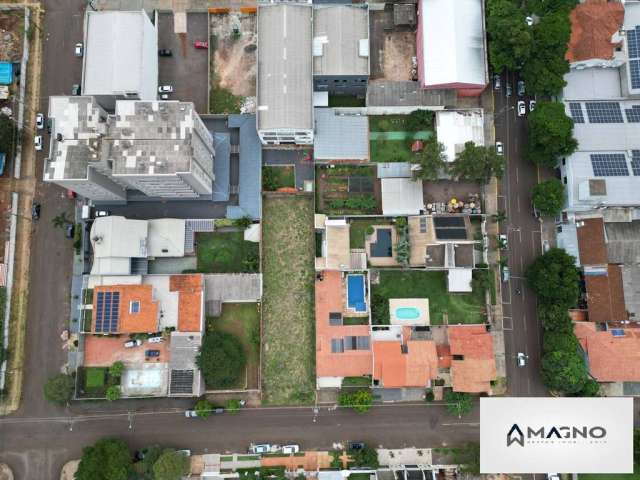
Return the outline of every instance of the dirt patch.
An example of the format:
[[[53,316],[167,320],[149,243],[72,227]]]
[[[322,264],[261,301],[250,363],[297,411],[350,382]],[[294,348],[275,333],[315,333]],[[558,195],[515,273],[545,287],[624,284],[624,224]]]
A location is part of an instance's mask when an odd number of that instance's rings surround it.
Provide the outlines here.
[[[23,52],[24,20],[24,15],[22,10],[9,10],[0,12],[0,61],[20,62]]]
[[[406,81],[413,80],[415,76],[415,69],[413,63],[413,59],[416,55],[416,35],[412,32],[393,32],[385,34],[384,43],[383,63],[384,79],[392,81]]]

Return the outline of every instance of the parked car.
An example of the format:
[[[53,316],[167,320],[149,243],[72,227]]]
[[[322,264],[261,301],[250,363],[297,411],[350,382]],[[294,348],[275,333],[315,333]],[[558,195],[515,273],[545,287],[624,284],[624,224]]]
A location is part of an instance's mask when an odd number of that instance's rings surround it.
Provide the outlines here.
[[[48,118],[47,121],[47,133],[50,134],[51,134],[53,125],[53,120],[50,118]]]
[[[169,94],[161,94],[160,97],[161,100],[169,100]]]
[[[81,43],[77,43],[75,46],[74,52],[76,57],[82,57],[83,55],[83,44]]]
[[[64,225],[65,231],[65,237],[69,239],[73,239],[74,238],[75,228],[74,224],[70,223],[68,223]]]
[[[193,418],[198,417],[198,415],[196,411],[194,410],[186,410],[185,413],[185,417],[188,418]]]
[[[495,145],[497,155],[504,155],[504,150],[503,143],[501,142],[496,142]]]
[[[142,345],[142,341],[139,339],[133,339],[135,340],[130,340],[124,343],[124,347],[127,348],[133,348]]]
[[[145,350],[145,356],[155,358],[160,356],[160,350],[150,349],[152,350]]]
[[[512,88],[510,84],[508,82],[506,86],[506,91],[505,93],[506,97],[510,97],[512,94]]]
[[[38,203],[34,203],[32,204],[31,215],[33,220],[38,220],[40,217],[41,205]]]
[[[525,83],[523,80],[519,80],[517,83],[517,95],[520,96],[524,96],[525,94]]]
[[[255,454],[259,454],[270,453],[271,451],[271,445],[269,444],[257,444],[255,445],[251,444],[248,450],[248,453]]]
[[[507,282],[509,281],[510,275],[510,271],[508,266],[504,266],[503,268],[502,266],[502,282],[506,283]]]
[[[157,337],[150,337],[147,339],[148,343],[160,343],[164,342],[164,337],[160,336],[155,336]]]
[[[536,100],[530,100],[529,103],[529,111],[532,112],[535,110],[536,104]]]
[[[363,442],[349,442],[348,446],[349,450],[361,450],[365,448],[365,443]]]
[[[159,49],[158,51],[158,55],[164,57],[171,57],[172,55],[172,51],[169,49]]]
[[[101,217],[105,217],[110,216],[110,211],[106,210],[98,210],[95,212],[95,216],[96,218]]]
[[[508,238],[506,234],[501,234],[499,235],[498,236],[498,242],[499,248],[503,250],[507,250],[508,248]]]
[[[35,124],[36,122],[36,127],[38,130],[42,130],[44,128],[45,120],[44,115],[41,113],[37,113],[36,115],[36,119]]]
[[[163,85],[158,87],[158,92],[161,93],[173,93],[174,89],[173,90],[173,86],[169,85]]]
[[[36,151],[41,151],[43,147],[43,141],[42,136],[39,135],[34,137],[34,146]]]
[[[81,93],[81,89],[79,84],[73,84],[72,87],[72,95],[75,96],[79,96]]]
[[[526,105],[524,101],[520,100],[517,104],[518,116],[524,116],[526,113]]]
[[[501,88],[501,80],[500,76],[496,74],[496,75],[493,76],[494,90],[498,90],[498,92]]]
[[[208,49],[208,42],[206,41],[195,41],[194,43],[194,47],[197,49]]]
[[[284,445],[282,448],[282,453],[287,454],[293,454],[297,453],[301,450],[300,449],[299,445],[291,444],[293,445]]]
[[[180,449],[182,450],[177,450],[178,453],[182,453],[183,454],[187,457],[190,457],[191,455],[191,450],[189,449]]]
[[[517,363],[518,367],[522,367],[526,366],[528,356],[521,352],[520,351],[517,355]]]

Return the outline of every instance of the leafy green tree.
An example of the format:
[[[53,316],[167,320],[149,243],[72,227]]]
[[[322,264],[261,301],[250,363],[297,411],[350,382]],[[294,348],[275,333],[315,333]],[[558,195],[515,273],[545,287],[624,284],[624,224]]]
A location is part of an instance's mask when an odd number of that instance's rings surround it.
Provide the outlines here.
[[[0,152],[6,153],[8,157],[12,156],[14,149],[14,142],[16,138],[16,126],[13,120],[4,114],[0,114]]]
[[[201,399],[195,404],[194,409],[198,417],[206,418],[210,416],[214,405],[205,398]]]
[[[372,393],[368,390],[360,390],[352,393],[344,392],[340,394],[338,399],[340,406],[349,407],[359,413],[366,413],[371,407],[373,399]]]
[[[142,478],[141,480],[154,480],[153,466],[164,451],[163,448],[158,445],[153,445],[153,446],[142,448],[141,452],[143,456],[141,460],[134,465],[135,468]]]
[[[128,448],[125,442],[119,439],[106,438],[98,441],[92,446],[85,448],[75,476],[75,480],[127,480],[132,470],[132,459]]]
[[[537,184],[534,188],[532,193],[532,197],[535,208],[540,211],[540,214],[554,216],[559,214],[563,207],[564,201],[565,188],[563,184],[560,180],[553,178]]]
[[[480,476],[480,447],[479,443],[473,442],[468,442],[461,448],[453,449],[453,462],[458,465],[460,465],[461,472],[474,476]]]
[[[488,0],[487,5],[487,19],[486,24],[489,41],[489,59],[494,72],[501,72],[505,69],[514,70],[518,69],[529,59],[533,42],[531,28],[525,23],[525,15],[512,0]]]
[[[246,229],[253,224],[253,220],[250,216],[246,215],[244,216],[234,220],[234,224],[235,226],[243,229]]]
[[[543,303],[539,306],[538,315],[542,323],[544,330],[555,333],[573,334],[573,324],[568,312],[568,308],[565,304],[559,303]]]
[[[600,395],[600,385],[595,379],[591,378],[587,378],[587,379],[582,389],[578,392],[577,392],[576,396],[585,397],[594,397]]]
[[[115,401],[121,398],[121,391],[120,386],[114,385],[109,387],[106,391],[106,399],[109,401]]]
[[[473,141],[465,142],[465,147],[463,151],[459,153],[449,169],[452,175],[460,180],[467,181],[471,181],[485,184],[489,182],[493,176],[501,178],[504,172],[504,157],[497,155],[495,147],[487,147],[475,145]]]
[[[233,414],[238,412],[241,408],[241,404],[239,400],[237,399],[229,399],[225,404],[225,408],[228,412]]]
[[[534,111],[530,113],[528,121],[529,129],[528,158],[538,164],[553,167],[557,164],[557,157],[564,155],[569,155],[577,149],[577,142],[573,137],[573,120],[566,115],[563,104],[556,102],[540,102]]]
[[[244,350],[239,340],[234,336],[225,332],[212,331],[205,334],[203,341],[196,359],[197,364],[201,371],[205,379],[206,384],[212,387],[219,388],[226,388],[233,387],[239,380],[244,370],[246,360]]]
[[[44,395],[48,402],[60,405],[65,405],[71,400],[74,390],[74,379],[71,375],[63,374],[58,374],[47,381],[44,386]]]
[[[415,110],[408,115],[407,114],[405,125],[405,130],[409,132],[414,132],[432,129],[435,112],[430,110],[418,109],[420,110]]]
[[[349,449],[348,454],[352,460],[351,466],[356,467],[365,467],[375,469],[379,467],[379,463],[377,450],[367,445],[366,445],[361,449]]]
[[[527,283],[536,293],[542,303],[553,304],[569,309],[575,305],[579,295],[579,274],[575,264],[575,258],[562,249],[553,248],[536,259],[526,272]]]
[[[109,368],[109,374],[114,377],[121,377],[124,370],[124,366],[123,362],[119,361],[115,361]]]
[[[431,181],[438,180],[440,172],[445,172],[447,168],[447,163],[445,151],[445,146],[441,143],[434,139],[426,142],[422,151],[417,153],[415,159],[420,168],[414,171],[413,175],[415,179],[419,179]]]
[[[445,394],[444,399],[447,404],[446,407],[448,412],[452,415],[458,416],[459,418],[471,412],[473,406],[472,397],[468,393],[449,391]]]
[[[543,355],[542,360],[542,377],[543,381],[548,388],[569,394],[575,394],[583,389],[588,378],[584,361],[578,352],[562,351],[553,351]]]
[[[184,476],[190,473],[190,458],[183,453],[175,450],[165,450],[155,463],[153,467],[153,472],[155,480],[179,480]]]
[[[565,333],[566,332],[545,331],[543,337],[543,351],[546,353],[554,351],[578,351],[579,343],[575,335],[571,332]]]

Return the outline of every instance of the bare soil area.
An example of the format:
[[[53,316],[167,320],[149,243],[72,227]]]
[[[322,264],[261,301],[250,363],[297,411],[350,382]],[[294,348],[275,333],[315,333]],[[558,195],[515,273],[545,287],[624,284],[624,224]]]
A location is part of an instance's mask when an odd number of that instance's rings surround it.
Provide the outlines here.
[[[384,79],[392,81],[408,81],[413,80],[412,70],[413,66],[412,62],[412,58],[416,56],[416,36],[414,32],[393,32],[385,34],[384,43],[383,63]]]
[[[24,22],[24,15],[22,10],[9,10],[0,12],[0,61],[18,62],[21,60],[23,51],[23,38],[24,32],[23,28]]]

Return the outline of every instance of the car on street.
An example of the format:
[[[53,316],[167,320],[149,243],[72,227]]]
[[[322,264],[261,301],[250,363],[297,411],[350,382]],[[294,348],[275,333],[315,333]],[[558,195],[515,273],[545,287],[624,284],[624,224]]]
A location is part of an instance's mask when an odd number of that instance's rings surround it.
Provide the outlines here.
[[[81,92],[80,85],[78,84],[73,84],[72,87],[72,96],[79,96]]]
[[[282,448],[282,453],[285,454],[293,454],[297,453],[301,450],[300,449],[299,445],[294,444],[290,445],[284,445]]]
[[[124,343],[124,347],[127,348],[133,348],[142,345],[142,341],[139,339],[133,339]]]
[[[502,269],[501,274],[502,272],[502,283],[503,281],[505,283],[509,281],[510,275],[510,271],[508,266],[503,266]]]
[[[74,224],[70,223],[66,223],[64,227],[65,233],[65,237],[69,239],[73,239],[74,238],[75,228]]]
[[[526,113],[526,105],[524,101],[520,100],[519,102],[518,100],[517,106],[518,116],[524,116]]]
[[[149,350],[145,350],[145,357],[153,357],[153,358],[161,356],[160,355],[160,350],[151,349]]]
[[[110,216],[110,211],[106,210],[97,210],[95,213],[95,218],[104,217]]]
[[[161,100],[169,100],[169,94],[161,94],[160,97]]]
[[[198,415],[196,411],[194,410],[186,410],[185,413],[185,417],[188,418],[194,418],[198,417]]]
[[[355,442],[349,442],[348,447],[349,450],[361,450],[365,448],[365,443],[363,442],[357,442],[353,441]]]
[[[42,136],[39,135],[34,137],[34,146],[36,151],[41,151],[43,147],[43,141]]]
[[[535,110],[536,104],[536,100],[530,100],[529,103],[529,111],[532,112]]]
[[[508,82],[506,85],[506,89],[505,93],[506,97],[510,97],[512,94],[512,88],[510,84]]]
[[[208,49],[208,42],[206,41],[195,41],[194,43],[194,47],[197,49]]]
[[[38,130],[42,130],[44,128],[45,120],[44,115],[41,113],[37,113],[36,116],[36,127]]]
[[[501,81],[500,76],[496,74],[496,75],[493,76],[494,90],[498,90],[498,92],[501,88]]]
[[[503,143],[501,142],[496,142],[495,145],[497,155],[504,155],[504,150]]]
[[[525,94],[525,83],[523,80],[519,80],[517,83],[517,92],[518,96],[524,96]]]
[[[527,358],[527,357],[524,353],[520,352],[517,355],[517,363],[518,367],[522,367],[526,366]]]
[[[253,454],[259,454],[270,453],[272,448],[270,444],[254,444],[256,445],[251,444],[248,450],[248,453]]]
[[[508,248],[508,239],[506,234],[502,234],[498,235],[498,247],[502,250],[507,250]]]
[[[40,217],[41,205],[38,203],[34,203],[32,204],[31,215],[33,220],[38,220]]]
[[[82,57],[83,55],[83,44],[81,43],[77,43],[75,46],[74,52],[76,57]]]
[[[169,49],[159,49],[158,51],[158,55],[164,57],[171,57],[172,55],[172,51]]]
[[[158,87],[158,92],[161,93],[173,93],[174,89],[173,90],[173,86],[169,85],[163,85]]]
[[[157,337],[149,337],[147,340],[148,343],[160,343],[164,342],[164,337],[160,336],[155,336]]]

